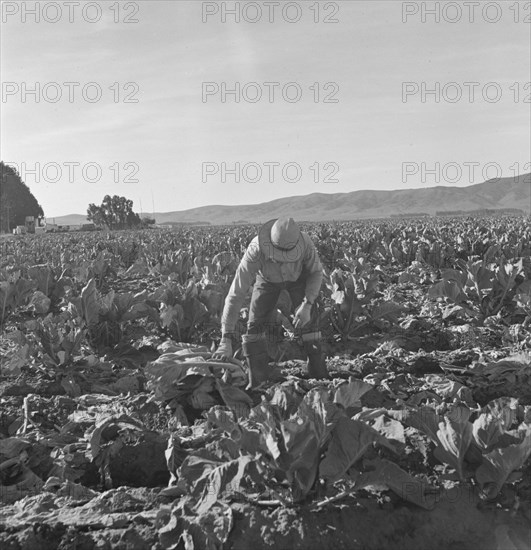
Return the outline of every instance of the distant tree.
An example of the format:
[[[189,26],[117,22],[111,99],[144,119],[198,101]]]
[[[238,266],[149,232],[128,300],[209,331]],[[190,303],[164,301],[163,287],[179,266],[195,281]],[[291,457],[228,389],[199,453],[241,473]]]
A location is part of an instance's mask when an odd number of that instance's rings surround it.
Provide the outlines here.
[[[102,227],[106,225],[105,217],[101,207],[95,205],[91,203],[87,210],[87,219],[93,222],[97,227]]]
[[[0,161],[0,231],[7,232],[18,225],[24,225],[26,216],[33,216],[36,218],[42,218],[44,214],[43,210],[34,196],[22,180],[16,169]]]
[[[97,207],[94,203],[89,204],[87,211],[87,218],[100,228],[104,226],[111,230],[118,229],[126,229],[137,228],[141,226],[142,222],[138,214],[133,212],[133,201],[124,197],[116,195],[112,196],[106,194],[101,205]]]

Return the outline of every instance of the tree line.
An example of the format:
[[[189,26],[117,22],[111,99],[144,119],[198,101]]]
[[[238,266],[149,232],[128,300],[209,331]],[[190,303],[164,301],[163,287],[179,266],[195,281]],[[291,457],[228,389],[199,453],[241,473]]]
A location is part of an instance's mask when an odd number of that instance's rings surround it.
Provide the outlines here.
[[[35,197],[22,180],[17,170],[1,161],[0,162],[0,232],[9,232],[18,225],[24,225],[26,216],[34,216],[36,219],[44,217],[44,213],[42,208]]]
[[[25,224],[26,217],[33,216],[36,220],[44,218],[44,212],[41,206],[26,184],[22,180],[18,171],[13,167],[0,161],[0,232],[11,232],[16,226]],[[111,230],[144,228],[154,224],[156,220],[146,217],[141,217],[133,211],[133,201],[125,197],[116,195],[112,196],[106,194],[100,206],[90,203],[87,212],[87,218],[97,226]]]

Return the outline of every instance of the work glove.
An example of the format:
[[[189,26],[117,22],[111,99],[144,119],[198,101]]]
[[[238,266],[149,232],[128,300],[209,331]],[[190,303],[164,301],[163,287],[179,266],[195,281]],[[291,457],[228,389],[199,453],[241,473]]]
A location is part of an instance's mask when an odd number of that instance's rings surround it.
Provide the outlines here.
[[[311,304],[307,303],[308,302],[303,302],[296,311],[294,317],[293,325],[295,329],[303,328],[307,324],[308,324],[311,318]]]
[[[227,337],[222,337],[220,344],[215,352],[214,351],[213,357],[214,359],[223,360],[227,360],[232,359],[233,356],[232,343],[231,339]]]

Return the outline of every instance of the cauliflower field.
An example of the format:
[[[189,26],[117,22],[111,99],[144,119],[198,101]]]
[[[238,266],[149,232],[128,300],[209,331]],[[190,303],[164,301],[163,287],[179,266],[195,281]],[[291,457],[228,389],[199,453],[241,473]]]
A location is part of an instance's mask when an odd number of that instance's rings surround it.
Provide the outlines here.
[[[1,240],[0,289],[0,543],[4,549],[154,549],[343,548],[347,549],[408,548],[523,550],[531,538],[531,222],[522,217],[391,220],[301,224],[316,243],[325,271],[318,306],[331,381],[308,380],[301,348],[291,329],[289,296],[280,295],[276,322],[268,339],[272,380],[263,391],[246,392],[247,371],[239,349],[230,363],[211,359],[220,337],[220,315],[235,269],[258,227],[234,226],[6,237]],[[241,311],[238,331],[245,332],[246,306]]]

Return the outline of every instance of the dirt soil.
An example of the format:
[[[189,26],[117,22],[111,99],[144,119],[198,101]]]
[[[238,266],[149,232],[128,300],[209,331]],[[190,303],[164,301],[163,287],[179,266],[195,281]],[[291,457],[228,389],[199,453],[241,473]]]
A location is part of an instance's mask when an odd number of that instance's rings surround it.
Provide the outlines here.
[[[289,508],[280,507],[272,509],[239,503],[231,504],[234,525],[224,548],[231,550],[247,550],[251,548],[322,550],[332,549],[359,550],[368,549],[439,550],[523,550],[529,547],[531,531],[526,518],[495,508],[478,506],[479,501],[471,490],[469,494],[449,493],[431,512],[405,503],[379,502],[369,498],[342,501],[319,512],[304,506]],[[169,512],[172,501],[160,494],[160,489],[132,488],[120,487],[89,498],[90,494],[60,495],[69,491],[47,492],[24,499],[0,510],[0,520],[3,525],[0,539],[3,550],[102,549],[144,550],[160,548],[158,528]],[[75,493],[78,489],[71,485],[70,492]]]

